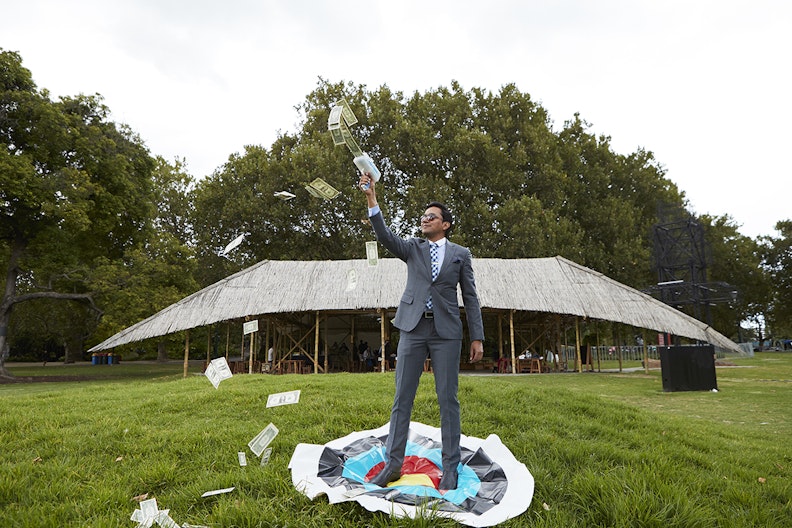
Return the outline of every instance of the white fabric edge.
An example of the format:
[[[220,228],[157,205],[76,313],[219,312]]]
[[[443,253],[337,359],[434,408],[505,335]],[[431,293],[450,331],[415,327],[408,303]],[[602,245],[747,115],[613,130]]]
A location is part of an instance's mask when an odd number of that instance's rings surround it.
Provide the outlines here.
[[[373,430],[357,431],[323,445],[301,443],[297,445],[288,466],[292,471],[292,481],[295,488],[312,500],[323,493],[331,504],[354,500],[370,512],[382,511],[396,518],[408,517],[413,519],[423,517],[428,508],[392,502],[382,498],[363,494],[350,499],[345,495],[346,489],[342,487],[331,488],[321,479],[317,477],[317,463],[325,447],[340,450],[354,441],[372,436],[379,437],[389,433],[389,422],[381,427]],[[464,512],[432,512],[437,517],[450,518],[462,524],[476,528],[483,528],[496,525],[525,512],[530,505],[533,496],[535,480],[525,465],[518,461],[496,434],[490,434],[486,440],[461,434],[460,445],[475,452],[481,448],[489,457],[503,468],[509,485],[500,503],[495,507],[480,515]],[[417,434],[436,439],[440,439],[440,429],[417,422],[411,422],[410,429]]]

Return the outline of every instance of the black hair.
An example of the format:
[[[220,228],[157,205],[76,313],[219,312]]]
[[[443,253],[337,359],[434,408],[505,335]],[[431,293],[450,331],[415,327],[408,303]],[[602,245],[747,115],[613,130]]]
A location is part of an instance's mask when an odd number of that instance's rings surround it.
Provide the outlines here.
[[[446,205],[440,202],[430,202],[426,207],[426,209],[433,207],[439,208],[441,211],[442,221],[450,224],[449,228],[445,230],[445,236],[448,237],[453,227],[453,216],[451,212]]]

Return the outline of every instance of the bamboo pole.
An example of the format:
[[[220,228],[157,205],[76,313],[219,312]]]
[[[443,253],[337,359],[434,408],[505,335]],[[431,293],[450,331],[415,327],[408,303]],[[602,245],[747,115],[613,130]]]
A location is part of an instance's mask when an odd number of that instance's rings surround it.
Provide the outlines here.
[[[499,359],[504,357],[503,350],[503,320],[502,314],[498,313],[498,355]]]
[[[314,356],[314,374],[318,374],[318,357],[319,349],[320,327],[320,312],[317,310],[315,320],[315,333]]]
[[[227,361],[229,356],[230,340],[230,330],[231,324],[229,320],[227,323],[227,333],[226,340],[225,357]]]
[[[510,344],[512,371],[513,374],[516,373],[516,360],[514,338],[514,311],[513,308],[510,312],[510,321],[509,319],[510,327]]]
[[[557,314],[555,322],[555,347],[554,360],[556,368],[559,372],[561,367],[560,358],[560,353],[562,350],[561,325],[561,316]],[[566,355],[564,359],[566,360]]]
[[[263,348],[267,349],[267,353],[266,362],[270,363],[269,349],[273,347],[273,363],[274,361],[274,337],[271,332],[271,323],[268,317],[266,322],[265,347]],[[268,368],[272,369],[272,364],[270,364]]]
[[[381,372],[386,372],[385,341],[386,327],[385,314],[383,309],[379,307],[378,312],[380,316],[381,345],[380,349],[381,363]]]
[[[355,330],[355,319],[354,315],[351,315],[350,340],[350,370],[354,370],[355,361],[356,353]]]
[[[596,332],[597,354],[597,364],[598,362],[597,371],[601,373],[601,356],[600,329],[600,325],[598,322],[596,325]]]
[[[577,367],[578,373],[582,373],[582,365],[581,350],[580,352],[581,345],[579,323],[579,317],[575,316],[575,325],[576,347],[576,357]]]
[[[329,372],[329,359],[328,336],[328,327],[329,329],[328,318],[326,314],[323,318],[325,323],[324,328],[324,364],[323,366],[325,375]]]
[[[207,367],[211,359],[211,347],[212,327],[210,323],[207,328],[207,346],[206,359]]]
[[[255,348],[254,350],[255,338],[257,332],[252,332],[250,335],[250,346],[249,363],[248,367],[249,367],[248,373],[252,375],[253,369],[254,358]]]
[[[185,331],[186,336],[185,337],[185,349],[184,356],[183,373],[183,377],[187,378],[188,372],[189,356],[189,352],[190,338],[189,329]]]

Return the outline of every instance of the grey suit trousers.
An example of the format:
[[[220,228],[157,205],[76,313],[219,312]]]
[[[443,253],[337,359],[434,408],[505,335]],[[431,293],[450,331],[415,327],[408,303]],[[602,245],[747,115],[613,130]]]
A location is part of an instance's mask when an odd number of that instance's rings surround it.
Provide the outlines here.
[[[401,331],[398,345],[396,375],[396,391],[391,413],[389,433],[386,449],[389,464],[397,468],[402,466],[408,437],[411,414],[417,389],[427,355],[431,360],[441,417],[442,469],[444,474],[456,470],[460,460],[460,443],[461,428],[460,405],[457,396],[460,358],[462,339],[441,339],[436,332],[433,319],[422,319],[411,332]]]

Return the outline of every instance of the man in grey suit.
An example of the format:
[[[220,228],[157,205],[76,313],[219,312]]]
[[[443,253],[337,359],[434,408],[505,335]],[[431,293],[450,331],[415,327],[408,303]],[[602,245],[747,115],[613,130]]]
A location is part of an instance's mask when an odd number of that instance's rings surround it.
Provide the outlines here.
[[[393,322],[401,332],[397,350],[396,387],[386,448],[386,466],[370,482],[382,487],[400,478],[414,400],[426,357],[430,356],[441,417],[442,475],[438,488],[445,491],[457,488],[461,428],[460,407],[457,395],[463,328],[458,304],[457,285],[461,290],[471,342],[469,361],[476,362],[482,359],[484,337],[481,310],[477,295],[470,251],[466,248],[450,242],[446,237],[453,224],[453,216],[443,204],[435,202],[428,205],[421,219],[421,230],[425,238],[400,239],[386,225],[376,199],[375,184],[368,173],[360,177],[359,187],[367,197],[369,218],[379,242],[407,264],[407,283]]]

